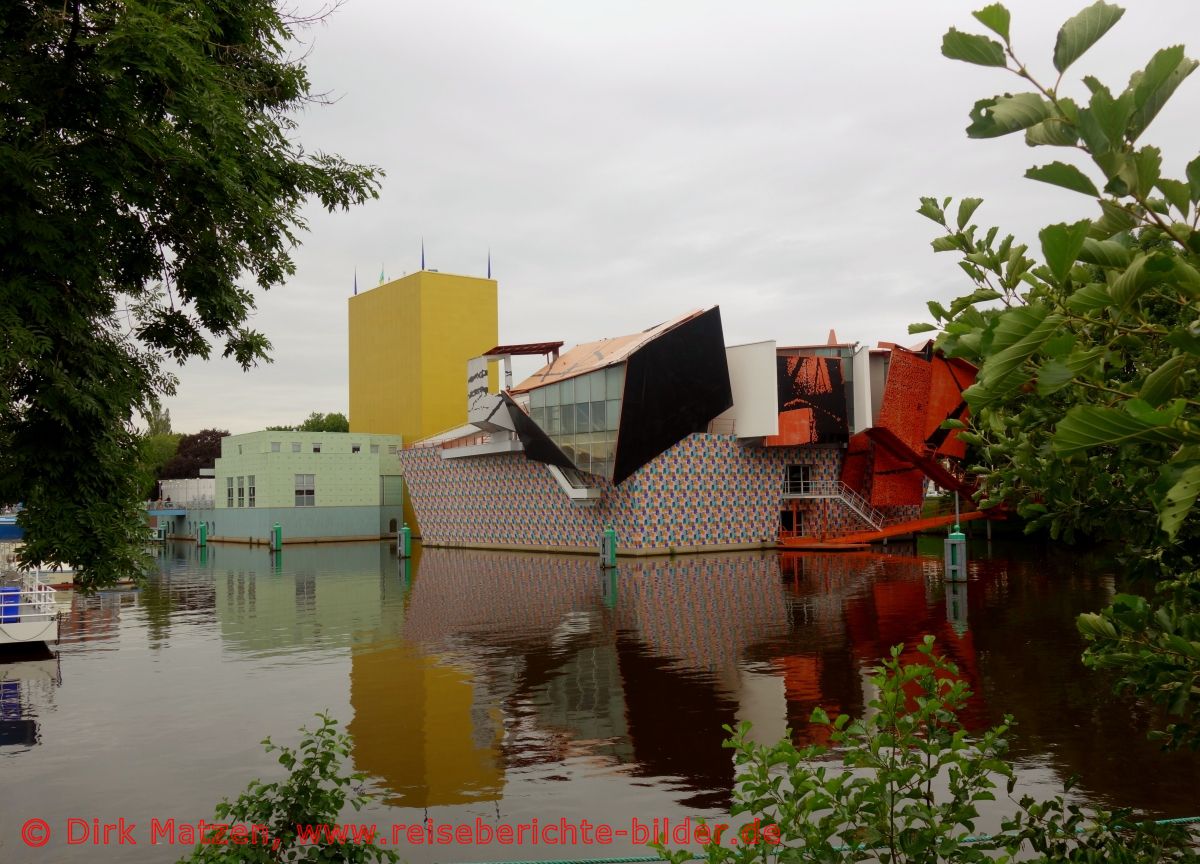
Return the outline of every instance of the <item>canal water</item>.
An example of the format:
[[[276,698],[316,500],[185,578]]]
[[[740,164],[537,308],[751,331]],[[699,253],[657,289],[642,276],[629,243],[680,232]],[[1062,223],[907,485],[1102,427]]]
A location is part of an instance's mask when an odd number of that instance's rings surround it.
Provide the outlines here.
[[[628,831],[634,824],[720,814],[729,801],[734,772],[723,726],[749,720],[762,740],[780,737],[790,726],[797,741],[813,740],[811,709],[861,713],[866,693],[865,670],[892,646],[933,634],[975,691],[964,717],[976,729],[1014,715],[1013,749],[1024,787],[1053,794],[1071,774],[1081,778],[1075,795],[1104,806],[1135,806],[1154,816],[1197,816],[1197,758],[1162,753],[1144,739],[1149,717],[1143,707],[1111,697],[1107,681],[1082,667],[1074,615],[1101,607],[1118,588],[1104,562],[1027,546],[974,548],[969,584],[948,596],[937,547],[892,546],[886,554],[802,555],[751,553],[624,561],[607,574],[595,558],[419,548],[408,565],[383,543],[287,547],[279,560],[262,547],[173,545],[160,550],[157,569],[144,588],[66,599],[58,656],[0,665],[0,862],[173,861],[190,851],[186,845],[150,845],[152,824],[195,824],[254,778],[279,779],[282,769],[259,745],[266,736],[293,745],[301,727],[326,710],[354,735],[353,765],[382,800],[356,817],[389,833],[396,824],[516,826],[565,820]],[[402,845],[402,858],[418,862],[600,857],[646,853],[619,833],[610,845],[571,850],[556,846]],[[44,820],[51,836],[45,848],[29,849],[20,836],[30,819]],[[125,824],[104,842],[93,822]]]

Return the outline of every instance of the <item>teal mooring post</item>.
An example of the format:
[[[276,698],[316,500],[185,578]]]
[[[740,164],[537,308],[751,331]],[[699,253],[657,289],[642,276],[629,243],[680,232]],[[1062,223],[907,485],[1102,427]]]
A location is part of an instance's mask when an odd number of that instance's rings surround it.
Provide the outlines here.
[[[405,559],[411,558],[411,549],[412,543],[411,534],[411,530],[405,522],[399,530],[397,537],[397,544],[398,554],[400,558]]]
[[[280,523],[276,522],[272,527],[270,549],[273,551],[281,551],[282,547],[282,528]]]
[[[601,563],[603,568],[615,568],[617,565],[617,538],[615,530],[610,526],[605,528],[602,536],[601,549]]]
[[[961,532],[959,524],[955,524],[954,529],[944,542],[945,568],[945,578],[947,582],[967,582],[967,567],[966,536]]]
[[[198,534],[198,543],[200,547],[205,547],[207,544],[207,523],[203,521],[199,523]]]

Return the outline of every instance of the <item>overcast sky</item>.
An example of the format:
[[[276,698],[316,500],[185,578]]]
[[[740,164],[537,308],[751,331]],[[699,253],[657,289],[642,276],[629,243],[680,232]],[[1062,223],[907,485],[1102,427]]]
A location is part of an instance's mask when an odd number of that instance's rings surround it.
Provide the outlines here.
[[[260,296],[254,324],[273,340],[275,363],[244,373],[230,360],[194,362],[179,370],[179,393],[167,402],[176,432],[217,426],[238,433],[301,420],[312,411],[347,411],[347,301],[357,267],[359,291],[418,269],[423,235],[428,268],[485,276],[489,246],[499,287],[501,342],[564,340],[569,344],[637,331],[689,309],[719,304],[728,344],[772,339],[791,344],[822,341],[833,327],[843,341],[908,340],[907,323],[927,319],[926,300],[952,298],[970,289],[952,257],[929,250],[937,226],[914,213],[921,195],[984,197],[975,221],[1009,230],[1035,248],[1043,224],[1093,215],[1087,198],[1021,178],[1030,165],[1071,157],[1064,149],[1027,148],[1019,136],[971,142],[963,131],[974,100],[1027,87],[1009,73],[942,59],[941,36],[949,26],[982,33],[970,15],[978,2],[756,2],[349,0],[330,20],[308,32],[313,87],[337,97],[334,105],[310,108],[301,119],[299,137],[308,149],[328,151],[387,170],[379,200],[347,213],[328,214],[313,206],[290,283]],[[1092,73],[1118,91],[1158,48],[1181,42],[1200,57],[1200,14],[1194,0],[1136,0],[1116,28],[1069,71],[1068,95],[1084,91],[1079,76]],[[1053,80],[1050,58],[1058,25],[1085,5],[1081,0],[1012,0],[1013,36],[1018,56],[1044,79]],[[1198,153],[1199,73],[1183,86],[1142,140],[1163,147],[1165,174],[1182,177],[1184,164]]]

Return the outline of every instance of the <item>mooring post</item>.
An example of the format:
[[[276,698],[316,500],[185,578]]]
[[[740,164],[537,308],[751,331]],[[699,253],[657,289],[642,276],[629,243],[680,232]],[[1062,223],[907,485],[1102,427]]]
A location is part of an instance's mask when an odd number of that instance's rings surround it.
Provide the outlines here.
[[[602,568],[615,568],[617,565],[617,538],[615,530],[611,526],[607,526],[603,532],[600,553]]]
[[[411,557],[411,530],[405,522],[399,530],[397,534],[397,548],[398,554],[401,559],[407,559]]]
[[[205,547],[207,544],[207,523],[203,521],[199,522],[198,535],[198,543],[200,547]]]

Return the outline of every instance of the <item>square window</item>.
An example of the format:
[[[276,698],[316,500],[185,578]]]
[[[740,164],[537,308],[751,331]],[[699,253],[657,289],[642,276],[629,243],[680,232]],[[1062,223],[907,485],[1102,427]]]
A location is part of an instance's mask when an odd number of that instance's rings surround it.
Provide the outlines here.
[[[301,452],[301,442],[291,442],[291,448],[293,453],[297,453]]]
[[[315,506],[315,475],[311,474],[297,474],[295,477],[295,506],[300,507],[308,507]]]
[[[357,444],[351,444],[351,453],[354,454],[361,452],[361,445]]]
[[[321,442],[314,442],[312,445],[312,453],[321,453]]]
[[[388,446],[388,451],[386,451],[390,454],[398,454],[399,449],[398,445],[392,444]]]
[[[281,448],[281,442],[270,442],[270,448],[271,452],[280,452]]]
[[[370,444],[370,454],[377,454],[380,452],[380,448],[378,444]]]

